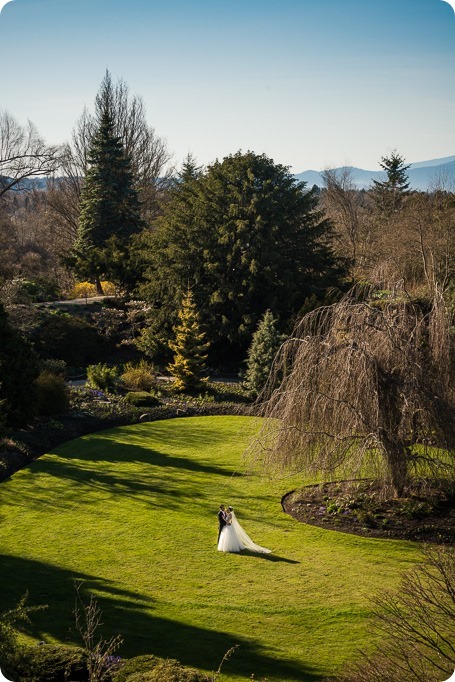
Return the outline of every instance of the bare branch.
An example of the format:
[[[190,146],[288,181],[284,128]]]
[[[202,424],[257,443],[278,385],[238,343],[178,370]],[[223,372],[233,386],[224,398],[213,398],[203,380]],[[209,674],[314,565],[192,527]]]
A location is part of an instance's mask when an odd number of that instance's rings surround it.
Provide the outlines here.
[[[21,126],[8,112],[2,111],[0,115],[0,197],[10,190],[24,188],[24,180],[35,177],[41,177],[49,175],[55,171],[59,165],[61,157],[61,149],[55,146],[53,147],[46,145],[38,133],[34,125],[29,121],[26,126]]]
[[[266,466],[320,472],[335,472],[338,466],[349,472],[371,466],[386,486],[391,484],[399,496],[408,483],[411,467],[417,470],[424,465],[427,473],[454,476],[453,451],[455,444],[455,411],[452,378],[450,320],[442,296],[436,296],[428,313],[401,296],[377,306],[358,300],[352,293],[335,305],[318,309],[307,315],[297,325],[291,339],[282,346],[276,358],[267,384],[257,404],[258,413],[267,418],[255,453]]]

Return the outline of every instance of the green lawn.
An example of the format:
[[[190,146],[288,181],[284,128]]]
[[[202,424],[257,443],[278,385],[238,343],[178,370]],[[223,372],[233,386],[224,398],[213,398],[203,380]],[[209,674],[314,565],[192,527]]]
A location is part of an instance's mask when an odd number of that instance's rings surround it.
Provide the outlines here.
[[[217,668],[224,653],[235,644],[241,645],[225,665],[223,681],[267,677],[268,681],[315,680],[338,669],[369,641],[367,599],[381,588],[394,586],[402,573],[420,559],[414,543],[366,539],[299,524],[282,512],[279,498],[302,481],[294,477],[275,481],[248,473],[243,460],[244,450],[259,422],[249,417],[220,416],[178,419],[140,424],[92,434],[67,443],[0,485],[0,579],[3,586],[1,611],[13,604],[28,590],[31,604],[47,603],[50,608],[33,616],[33,638],[49,641],[75,641],[72,611],[75,599],[74,579],[84,580],[84,590],[95,594],[103,610],[103,635],[120,633],[125,638],[120,654],[126,656],[148,653],[177,658],[184,664],[211,671]],[[234,505],[239,520],[254,541],[273,550],[273,555],[235,555],[216,552],[217,512],[220,502]]]

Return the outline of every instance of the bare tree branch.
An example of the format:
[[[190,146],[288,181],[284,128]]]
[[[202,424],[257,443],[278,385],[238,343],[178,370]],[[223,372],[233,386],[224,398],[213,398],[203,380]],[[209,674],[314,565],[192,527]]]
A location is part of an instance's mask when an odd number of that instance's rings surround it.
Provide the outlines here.
[[[7,111],[1,111],[0,116],[0,197],[10,190],[24,188],[24,180],[35,177],[47,176],[54,172],[59,165],[61,157],[61,148],[48,146],[39,135],[34,125],[29,121],[26,126],[21,126]]]

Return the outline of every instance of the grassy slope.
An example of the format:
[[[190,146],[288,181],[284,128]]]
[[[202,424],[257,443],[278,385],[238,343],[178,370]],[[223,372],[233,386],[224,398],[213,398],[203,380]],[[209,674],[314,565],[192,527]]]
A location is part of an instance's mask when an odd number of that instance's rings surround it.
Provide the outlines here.
[[[420,558],[416,546],[406,542],[371,540],[298,524],[281,512],[280,496],[301,481],[290,479],[272,482],[246,473],[241,455],[258,422],[252,418],[223,416],[177,419],[131,426],[93,434],[65,444],[0,486],[1,519],[0,530],[0,578],[3,585],[1,610],[15,602],[28,589],[31,603],[48,603],[49,609],[34,616],[34,638],[62,641],[73,640],[74,579],[83,579],[85,591],[94,591],[103,609],[103,634],[121,633],[125,641],[120,653],[127,656],[149,653],[178,658],[185,664],[213,670],[231,645],[241,645],[224,668],[224,680],[266,677],[270,680],[312,680],[336,670],[368,640],[366,599],[380,588],[393,586],[402,572]],[[273,556],[221,554],[216,551],[217,509],[220,501],[233,505],[242,524],[255,542],[273,549]]]

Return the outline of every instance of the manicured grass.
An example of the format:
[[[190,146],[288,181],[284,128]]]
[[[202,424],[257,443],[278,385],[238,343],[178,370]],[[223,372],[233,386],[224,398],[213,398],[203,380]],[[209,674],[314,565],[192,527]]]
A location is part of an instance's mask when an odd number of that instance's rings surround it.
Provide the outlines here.
[[[260,421],[248,417],[218,416],[168,420],[103,431],[67,443],[0,485],[1,520],[0,531],[2,600],[1,611],[10,606],[28,589],[31,604],[49,603],[48,610],[34,614],[32,635],[36,640],[76,641],[72,612],[75,600],[74,580],[82,580],[85,593],[94,592],[103,610],[103,635],[120,633],[125,639],[120,654],[127,657],[147,653],[176,658],[186,665],[214,671],[226,651],[235,644],[241,645],[223,668],[223,681],[266,677],[270,681],[309,681],[337,671],[362,646],[369,644],[367,599],[381,588],[395,586],[402,572],[421,558],[417,545],[408,542],[372,540],[299,524],[281,511],[280,496],[303,482],[297,478],[274,480],[249,474],[243,459],[244,450]],[[217,512],[220,502],[232,504],[242,525],[254,541],[273,550],[273,555],[235,555],[216,552]]]

